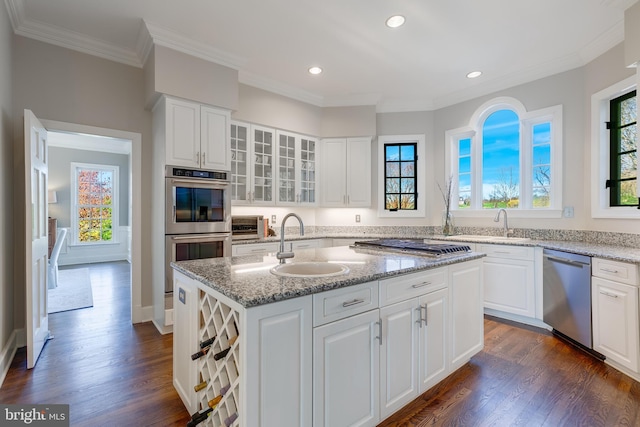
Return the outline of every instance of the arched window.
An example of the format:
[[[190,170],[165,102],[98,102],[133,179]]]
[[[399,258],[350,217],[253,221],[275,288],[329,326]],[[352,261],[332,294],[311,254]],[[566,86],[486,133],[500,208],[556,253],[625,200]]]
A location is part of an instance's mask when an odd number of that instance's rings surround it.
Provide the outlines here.
[[[562,153],[562,106],[528,112],[520,102],[511,98],[497,98],[482,105],[472,116],[469,126],[448,131],[446,135],[448,146],[447,152],[446,173],[454,182],[453,186],[458,203],[451,207],[464,216],[473,216],[475,212],[504,208],[519,212],[524,217],[558,217],[562,211],[561,179]]]

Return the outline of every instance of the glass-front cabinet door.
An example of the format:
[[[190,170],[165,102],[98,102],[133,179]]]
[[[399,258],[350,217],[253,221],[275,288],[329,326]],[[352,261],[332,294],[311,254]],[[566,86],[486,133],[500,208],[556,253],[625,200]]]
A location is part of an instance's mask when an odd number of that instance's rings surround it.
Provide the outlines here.
[[[250,195],[250,178],[249,176],[250,168],[248,163],[250,158],[251,150],[249,139],[250,125],[238,122],[231,122],[231,130],[230,134],[231,146],[231,191],[232,203],[237,204],[248,203]]]
[[[274,139],[275,133],[273,129],[252,125],[251,128],[253,140],[252,141],[253,152],[252,156],[253,164],[253,183],[250,199],[251,203],[273,203],[274,161]]]
[[[316,201],[316,140],[305,136],[278,130],[277,135],[278,143],[277,147],[278,159],[277,203],[281,205],[294,205],[299,204],[314,205]]]

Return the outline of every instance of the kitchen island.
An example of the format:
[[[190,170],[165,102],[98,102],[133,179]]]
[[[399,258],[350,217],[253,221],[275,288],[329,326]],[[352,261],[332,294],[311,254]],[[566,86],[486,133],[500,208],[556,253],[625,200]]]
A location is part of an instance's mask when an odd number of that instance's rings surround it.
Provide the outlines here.
[[[215,404],[206,425],[273,426],[305,426],[376,425],[464,364],[483,347],[482,254],[472,252],[435,258],[406,253],[393,253],[345,247],[298,250],[292,262],[338,263],[349,268],[348,274],[325,277],[282,277],[269,272],[279,262],[274,255],[220,258],[174,263],[174,385],[191,414]],[[214,340],[202,357],[192,360],[201,343]]]

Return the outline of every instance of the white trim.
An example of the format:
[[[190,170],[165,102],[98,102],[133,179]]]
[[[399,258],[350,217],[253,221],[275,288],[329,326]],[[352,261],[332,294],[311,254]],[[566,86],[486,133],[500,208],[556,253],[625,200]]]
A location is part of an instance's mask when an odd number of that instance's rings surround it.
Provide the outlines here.
[[[383,218],[426,218],[426,202],[427,196],[426,187],[427,171],[433,170],[432,164],[427,166],[427,162],[432,163],[432,159],[426,159],[425,138],[425,134],[419,134],[415,135],[386,135],[378,136],[377,140],[378,148],[378,185],[376,190],[378,202],[378,217]],[[416,164],[417,172],[417,209],[413,211],[404,210],[400,210],[396,212],[391,212],[384,209],[385,203],[384,193],[385,185],[384,179],[385,175],[384,169],[385,165],[384,144],[399,144],[401,143],[417,143],[417,159]]]
[[[129,169],[131,173],[129,199],[129,225],[131,229],[131,256],[132,260],[131,273],[131,315],[132,323],[138,323],[149,320],[149,316],[145,314],[142,304],[142,216],[141,211],[142,187],[141,183],[142,175],[142,135],[138,133],[56,121],[46,120],[40,121],[48,130],[107,136],[131,141],[131,152]]]
[[[15,329],[11,334],[6,344],[0,353],[0,389],[1,387],[10,367],[17,350],[17,332]]]
[[[590,157],[591,171],[596,171],[591,176],[591,218],[613,218],[618,219],[627,218],[640,219],[640,211],[635,207],[610,207],[608,190],[602,185],[609,176],[609,137],[605,122],[609,120],[609,101],[638,87],[637,76],[631,76],[592,95],[591,100],[591,148]],[[640,149],[640,140],[637,145]],[[640,188],[640,178],[638,184]],[[640,132],[637,137],[640,138]]]

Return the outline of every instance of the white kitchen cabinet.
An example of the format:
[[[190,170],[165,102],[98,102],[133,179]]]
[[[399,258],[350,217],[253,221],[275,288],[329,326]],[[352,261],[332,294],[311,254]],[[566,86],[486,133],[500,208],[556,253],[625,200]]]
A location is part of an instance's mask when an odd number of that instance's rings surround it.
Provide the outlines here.
[[[277,175],[276,179],[277,185],[276,197],[278,205],[296,206],[294,205],[313,206],[317,205],[317,187],[316,182],[317,160],[317,140],[311,137],[283,131],[276,131],[277,145],[276,153]]]
[[[303,249],[320,248],[324,247],[324,239],[310,239],[306,240],[296,240],[291,242],[291,249],[295,251],[296,250]]]
[[[606,356],[608,362],[613,362],[636,373],[640,373],[640,336],[639,297],[637,275],[637,266],[629,264],[593,258],[592,271],[592,322],[593,344],[595,350]]]
[[[400,409],[420,394],[427,390],[449,374],[448,347],[448,316],[449,308],[446,267],[437,270],[405,275],[380,281],[381,304],[380,315],[382,326],[382,340],[380,360],[380,402],[381,420],[386,418]]]
[[[374,426],[379,422],[379,331],[379,310],[376,309],[314,328],[313,335],[313,422],[314,427]]]
[[[323,139],[321,143],[321,205],[327,207],[370,207],[371,203],[371,138],[364,137],[360,138]]]
[[[197,395],[193,388],[198,382],[197,364],[191,360],[191,355],[197,351],[198,345],[198,288],[181,274],[174,274],[173,310],[174,324],[177,329],[173,337],[173,385],[188,411],[193,414],[197,409]]]
[[[449,266],[448,280],[450,292],[450,334],[451,338],[450,347],[451,351],[450,356],[451,364],[449,368],[453,371],[465,364],[469,359],[484,347],[483,289],[483,276],[482,271],[483,267],[481,259]]]
[[[165,161],[168,165],[229,171],[231,168],[229,130],[230,116],[230,111],[170,97],[164,97],[159,107],[164,116],[165,134]]]
[[[484,304],[485,308],[496,310],[500,312],[509,313],[531,318],[535,318],[536,312],[535,294],[534,251],[533,247],[502,245],[480,244],[477,251],[486,253],[487,257],[483,258],[484,282]]]
[[[232,204],[239,205],[257,204],[266,205],[275,205],[274,192],[275,160],[274,156],[275,148],[275,129],[234,121],[231,125],[231,139]]]
[[[275,242],[268,242],[266,243],[258,243],[238,244],[232,245],[232,256],[255,255],[266,255],[270,253],[274,253],[278,251],[279,247],[279,243]]]

